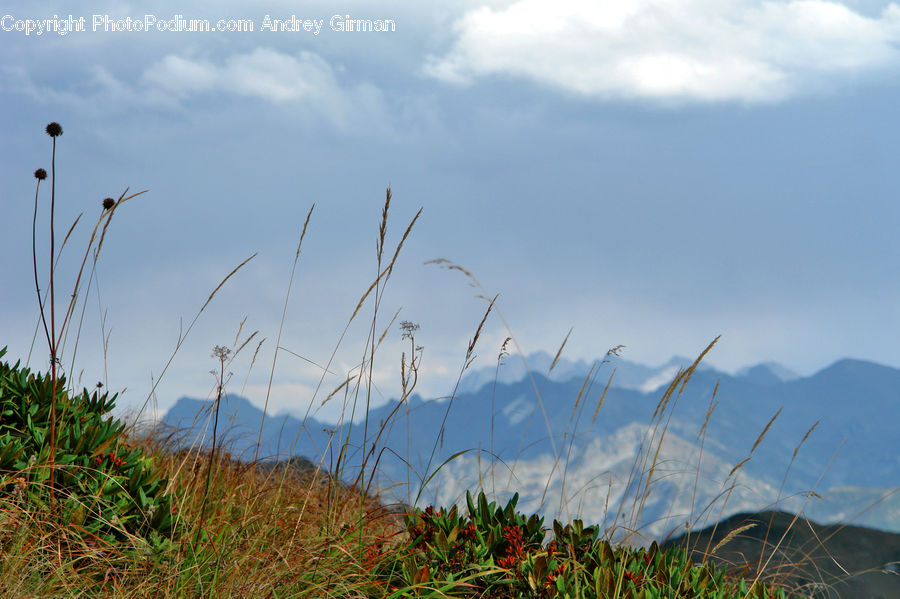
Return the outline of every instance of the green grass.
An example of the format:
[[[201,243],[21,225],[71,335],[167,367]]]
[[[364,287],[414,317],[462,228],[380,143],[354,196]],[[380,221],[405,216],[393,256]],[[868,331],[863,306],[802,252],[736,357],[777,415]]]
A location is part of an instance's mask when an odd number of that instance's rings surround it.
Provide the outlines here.
[[[658,546],[632,547],[626,542],[611,543],[613,534],[639,522],[643,500],[633,505],[633,512],[606,530],[579,521],[546,523],[536,515],[517,513],[514,502],[495,506],[474,488],[467,509],[441,506],[409,512],[380,502],[371,480],[387,421],[376,427],[364,420],[366,442],[360,463],[349,463],[348,433],[332,475],[320,469],[301,471],[233,461],[220,447],[218,409],[213,413],[213,451],[180,450],[158,433],[128,429],[117,441],[147,458],[165,482],[174,526],[162,536],[134,529],[101,512],[74,517],[63,507],[71,504],[56,454],[73,420],[51,404],[39,461],[0,471],[0,596],[14,598],[39,597],[467,597],[691,598],[786,597],[764,569],[747,581],[725,575],[709,563],[691,564],[680,551],[661,552]],[[344,395],[346,423],[370,408],[374,361],[388,328],[377,327],[381,298],[399,254],[419,215],[415,215],[392,252],[385,247],[391,196],[388,189],[378,231],[375,260],[379,275],[366,286],[340,337],[342,342],[352,321],[371,315],[368,339],[357,377],[331,392]],[[130,196],[126,191],[117,200],[107,199],[88,242],[73,292],[67,289],[68,306],[57,314],[53,265],[44,294],[35,254],[35,281],[44,335],[53,360],[48,379],[54,395],[77,396],[60,371],[62,342],[70,332],[76,340],[81,332],[72,328],[78,303],[88,301],[82,274],[91,277],[112,216]],[[648,440],[649,451],[633,469],[634,481],[650,493],[668,417],[695,369],[715,341],[663,392],[654,417],[661,435]],[[415,324],[403,322],[404,337],[410,340],[410,353],[403,355],[398,410],[416,389],[421,349],[415,345]],[[216,409],[227,384],[226,368],[240,351],[252,349],[253,334],[231,348],[216,347],[218,363]],[[475,329],[458,376],[468,369],[488,314],[498,311],[494,297]],[[95,516],[113,529],[103,537],[87,535],[79,524]],[[179,340],[171,362],[194,323],[224,284],[248,261],[231,271],[211,294]],[[303,239],[310,219],[306,218],[285,294],[285,314]],[[441,470],[435,450],[421,479],[426,482]],[[52,135],[51,206],[55,205],[55,152],[58,135]],[[462,272],[481,287],[469,270],[443,260],[441,265]],[[73,229],[59,247],[51,240],[54,266]],[[35,219],[43,178],[36,173]],[[360,473],[347,485],[350,472]],[[97,459],[97,450],[83,458]],[[601,410],[603,398],[591,410]]]

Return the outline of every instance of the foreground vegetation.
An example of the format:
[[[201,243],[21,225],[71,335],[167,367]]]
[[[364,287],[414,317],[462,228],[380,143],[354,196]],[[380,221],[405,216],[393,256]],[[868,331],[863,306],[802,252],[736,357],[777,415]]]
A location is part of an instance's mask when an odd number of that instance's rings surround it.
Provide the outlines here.
[[[147,439],[136,442],[125,436],[123,424],[109,415],[116,399],[103,392],[57,393],[56,478],[50,486],[46,438],[50,428],[52,378],[6,363],[0,365],[0,405],[2,409],[2,532],[0,538],[0,588],[5,596],[224,597],[409,597],[418,596],[489,597],[786,597],[758,581],[728,580],[712,564],[689,564],[680,549],[662,553],[655,543],[645,550],[611,545],[594,525],[553,522],[548,543],[542,517],[517,513],[515,495],[504,507],[488,501],[483,493],[468,496],[467,511],[432,507],[399,512],[315,469],[299,469],[287,464],[275,468],[235,462],[220,452],[171,452]]]
[[[763,571],[749,580],[727,574],[710,563],[690,563],[684,550],[611,543],[612,531],[578,521],[545,523],[543,517],[516,511],[517,495],[501,506],[477,491],[468,495],[466,507],[430,506],[424,509],[385,505],[371,492],[370,476],[385,422],[367,438],[357,476],[348,483],[347,453],[339,455],[334,476],[320,469],[232,460],[216,438],[217,412],[214,416],[212,449],[178,448],[155,431],[131,430],[110,414],[117,398],[100,388],[78,391],[66,380],[59,349],[78,300],[82,275],[91,255],[95,263],[113,212],[131,196],[104,200],[68,305],[57,320],[52,259],[47,295],[40,300],[41,321],[51,356],[49,373],[35,373],[17,361],[0,363],[0,595],[7,597],[422,597],[669,599],[784,599],[792,595],[768,581]],[[383,253],[390,197],[388,189],[379,232],[377,255],[379,276],[366,291],[350,319],[356,318],[367,299],[377,298],[389,278],[397,256],[416,219],[409,224],[389,263]],[[413,348],[408,361],[404,355],[401,406],[415,387],[417,371],[414,325],[403,323]],[[698,361],[670,385],[658,406],[659,419],[687,382]],[[370,371],[379,340],[373,322],[370,353],[359,372]],[[46,128],[53,141],[53,161],[61,128],[55,122]],[[222,370],[235,349],[215,348]],[[484,319],[469,344],[465,362],[468,366]],[[347,396],[353,407],[366,397],[358,389]],[[41,183],[49,174],[38,169],[35,215]],[[419,477],[426,485],[439,466]],[[225,375],[219,374],[218,399],[222,397]],[[41,298],[37,262],[35,256],[35,285]]]

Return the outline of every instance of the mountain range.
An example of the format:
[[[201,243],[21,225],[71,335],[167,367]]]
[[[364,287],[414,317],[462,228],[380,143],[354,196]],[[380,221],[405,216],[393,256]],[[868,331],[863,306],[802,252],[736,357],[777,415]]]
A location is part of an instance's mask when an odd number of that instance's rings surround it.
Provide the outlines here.
[[[775,363],[764,363],[729,374],[701,365],[671,394],[662,418],[652,417],[670,382],[694,361],[679,357],[655,368],[612,357],[593,363],[555,360],[542,352],[523,361],[512,355],[503,366],[469,371],[453,399],[430,400],[414,395],[401,405],[395,400],[370,410],[367,420],[337,426],[311,419],[304,422],[288,414],[268,415],[260,435],[263,412],[244,397],[224,396],[220,405],[219,433],[232,455],[252,459],[260,436],[260,459],[302,455],[332,471],[340,463],[343,478],[354,477],[365,453],[374,456],[366,462],[384,497],[407,503],[460,503],[468,489],[482,488],[499,499],[520,492],[519,509],[565,519],[578,518],[624,529],[639,528],[646,537],[661,538],[739,513],[771,509],[801,512],[820,523],[848,522],[900,533],[900,436],[897,431],[900,408],[900,369],[847,358],[804,378]],[[181,397],[162,419],[162,425],[178,433],[180,444],[208,443],[209,401]],[[436,472],[424,489],[421,484]]]

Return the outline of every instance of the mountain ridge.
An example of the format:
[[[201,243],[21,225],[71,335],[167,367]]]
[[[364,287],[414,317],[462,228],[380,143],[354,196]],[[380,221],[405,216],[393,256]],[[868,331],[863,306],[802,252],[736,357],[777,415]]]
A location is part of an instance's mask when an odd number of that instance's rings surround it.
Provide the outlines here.
[[[890,481],[900,480],[900,445],[891,420],[883,415],[900,409],[900,370],[863,360],[843,359],[807,377],[784,380],[751,367],[744,374],[729,375],[710,368],[696,370],[682,397],[675,399],[668,431],[672,444],[663,458],[685,463],[682,469],[726,478],[731,467],[750,456],[741,469],[742,482],[760,495],[756,503],[741,489],[734,505],[745,510],[760,509],[784,498],[826,520],[850,513],[854,498],[869,500],[890,490]],[[636,460],[633,426],[643,427],[645,437],[662,389],[650,392],[616,386],[615,377],[594,420],[594,410],[615,363],[603,364],[579,402],[584,376],[558,381],[535,372],[533,379],[483,384],[478,390],[461,392],[453,400],[431,401],[414,394],[385,432],[379,447],[389,447],[413,468],[412,475],[398,456],[385,451],[378,473],[390,484],[414,479],[457,452],[468,450],[435,479],[435,485],[444,487],[431,498],[445,502],[458,500],[449,490],[453,480],[477,484],[484,476],[488,452],[526,471],[552,479],[553,494],[572,488],[553,466],[555,460],[570,470],[566,477],[587,481],[604,473],[600,467],[623,449],[594,443],[594,439],[631,438],[628,458]],[[259,454],[263,458],[283,456],[290,450],[331,467],[339,452],[334,440],[349,435],[350,463],[359,463],[363,443],[360,425],[336,427],[311,419],[305,424],[289,414],[266,417]],[[225,396],[220,411],[220,429],[234,454],[253,457],[263,413],[245,398]],[[176,429],[190,429],[196,415],[211,403],[182,397],[164,417],[163,423]],[[878,528],[900,531],[900,497],[895,494],[862,521]],[[657,491],[669,495],[669,505],[653,504],[653,517],[661,518],[669,508],[679,511],[676,494],[689,483],[674,471]],[[370,411],[370,430],[380,424],[398,404],[395,399]],[[859,489],[837,493],[834,500],[799,499],[808,489],[826,497],[828,489]],[[708,464],[692,463],[688,449],[699,451],[701,440]],[[714,497],[721,489],[704,481],[700,499]],[[719,401],[707,427],[703,427],[711,401]],[[777,412],[761,444],[756,438]],[[590,504],[578,513],[598,514]],[[442,436],[438,430],[446,415],[447,427]]]

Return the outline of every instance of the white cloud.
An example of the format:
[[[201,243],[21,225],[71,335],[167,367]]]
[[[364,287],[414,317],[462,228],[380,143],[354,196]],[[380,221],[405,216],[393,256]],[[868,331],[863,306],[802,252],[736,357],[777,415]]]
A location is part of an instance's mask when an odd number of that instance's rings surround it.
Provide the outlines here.
[[[193,93],[208,91],[215,87],[217,78],[216,68],[210,63],[203,61],[193,61],[173,55],[168,55],[145,72],[144,79],[175,95],[183,97]]]
[[[37,82],[24,67],[0,66],[0,90],[23,94],[40,103],[67,105],[81,114],[104,117],[137,107],[165,111],[182,110],[194,99],[219,100],[235,96],[250,97],[292,111],[309,114],[342,131],[383,132],[391,128],[390,110],[381,89],[368,82],[354,82],[348,85],[338,81],[340,72],[317,54],[304,52],[293,55],[266,48],[256,48],[249,52],[232,54],[218,61],[169,53],[153,63],[136,78],[116,73],[104,66],[86,66],[85,81],[60,85]]]
[[[502,9],[483,7],[468,11],[455,24],[456,42],[444,56],[428,56],[425,66],[426,73],[449,82],[467,84],[480,77],[502,75],[521,77],[588,96],[687,100],[763,102],[776,101],[836,75],[881,69],[900,64],[900,6],[892,3],[874,17],[865,16],[843,4],[824,0],[755,1],[751,0],[560,0],[552,4],[541,0],[519,0]]]
[[[309,52],[301,52],[297,58],[268,48],[257,48],[248,53],[230,55],[220,67],[207,60],[195,60],[174,55],[168,55],[144,72],[144,80],[181,97],[204,92],[223,91],[273,102],[281,102],[322,97],[335,94],[340,90],[331,68],[321,57]]]
[[[328,62],[316,54],[304,51],[294,55],[284,53],[268,48],[257,48],[249,52],[230,55],[219,64],[205,59],[187,58],[173,54],[167,55],[143,72],[142,81],[147,87],[164,92],[180,99],[186,99],[199,94],[230,94],[254,98],[276,104],[298,103],[314,109],[325,116],[336,126],[345,128],[364,123],[370,126],[383,121],[386,110],[382,92],[371,84],[363,83],[352,86],[341,86],[335,75],[335,71]]]
[[[137,89],[118,79],[106,67],[94,65],[87,68],[83,83],[65,87],[53,84],[44,84],[35,82],[28,70],[22,67],[0,67],[0,91],[22,94],[38,104],[67,107],[77,111],[81,114],[97,117],[107,116],[123,106],[170,110],[177,109],[179,105],[171,96],[156,89],[144,90]]]

